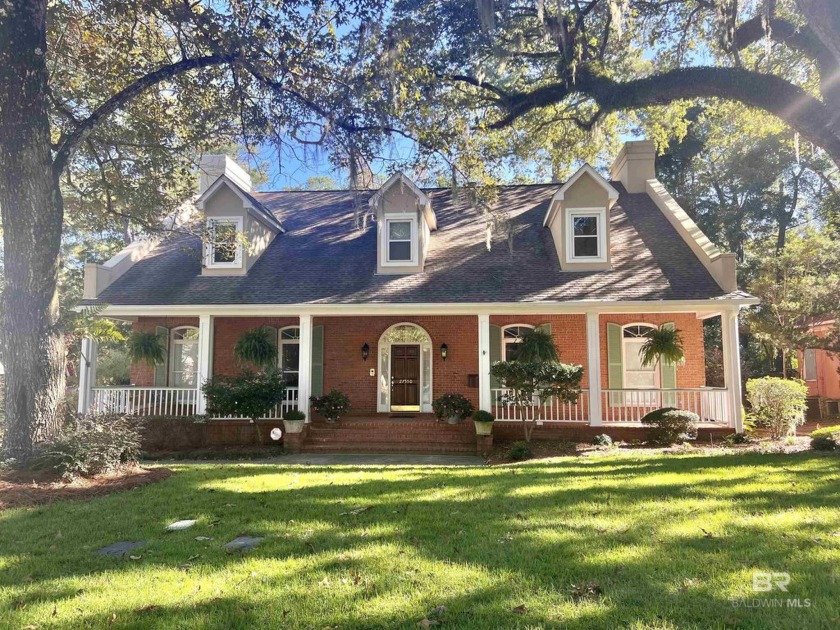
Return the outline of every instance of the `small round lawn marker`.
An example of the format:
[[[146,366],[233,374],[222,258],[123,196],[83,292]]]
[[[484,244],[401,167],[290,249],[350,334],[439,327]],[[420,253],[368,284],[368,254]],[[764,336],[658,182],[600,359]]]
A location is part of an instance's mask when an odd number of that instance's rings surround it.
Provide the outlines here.
[[[277,441],[281,439],[282,435],[282,430],[278,427],[276,427],[271,430],[270,435],[271,439],[275,441]]]

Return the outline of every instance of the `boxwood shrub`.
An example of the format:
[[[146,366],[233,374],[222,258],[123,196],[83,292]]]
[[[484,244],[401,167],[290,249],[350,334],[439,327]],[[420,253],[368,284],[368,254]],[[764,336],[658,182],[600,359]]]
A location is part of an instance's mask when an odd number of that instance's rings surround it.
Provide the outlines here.
[[[642,424],[648,426],[647,439],[650,444],[660,446],[667,446],[696,438],[697,434],[697,425],[699,421],[699,416],[692,412],[674,408],[662,408],[651,412],[641,419]]]
[[[821,450],[830,451],[840,448],[840,425],[836,425],[818,429],[810,433],[811,441],[811,447],[816,450]]]

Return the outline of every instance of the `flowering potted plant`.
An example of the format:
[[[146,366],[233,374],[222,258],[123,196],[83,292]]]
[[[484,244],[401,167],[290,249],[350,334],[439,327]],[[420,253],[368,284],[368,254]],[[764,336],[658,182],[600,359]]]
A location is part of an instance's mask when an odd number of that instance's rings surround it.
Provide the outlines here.
[[[337,422],[351,407],[349,399],[344,393],[336,389],[332,389],[329,393],[319,397],[314,396],[310,398],[312,408],[325,418],[330,423]]]
[[[465,397],[459,393],[449,393],[441,396],[433,402],[433,409],[439,420],[446,419],[449,424],[457,424],[467,417],[473,412],[474,408],[473,404]]]

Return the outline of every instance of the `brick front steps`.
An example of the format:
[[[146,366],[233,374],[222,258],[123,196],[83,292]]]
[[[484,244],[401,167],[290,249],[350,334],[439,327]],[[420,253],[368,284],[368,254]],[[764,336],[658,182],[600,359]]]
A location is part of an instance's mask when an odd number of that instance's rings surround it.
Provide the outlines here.
[[[409,419],[397,418],[345,418],[335,425],[316,421],[309,426],[301,446],[301,452],[417,453],[436,454],[474,454],[476,450],[476,438],[474,425],[470,420],[457,425],[449,425],[421,416]]]

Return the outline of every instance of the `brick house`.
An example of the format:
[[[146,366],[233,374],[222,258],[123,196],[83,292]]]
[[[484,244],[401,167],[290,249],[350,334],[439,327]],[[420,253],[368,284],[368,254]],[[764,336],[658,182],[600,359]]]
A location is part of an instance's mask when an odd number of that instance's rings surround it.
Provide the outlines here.
[[[403,436],[427,419],[435,397],[457,391],[498,418],[494,432],[505,433],[516,418],[502,402],[503,388],[488,375],[492,362],[513,358],[523,330],[540,327],[551,332],[564,362],[584,365],[583,393],[577,404],[548,403],[542,415],[542,433],[583,428],[600,433],[610,426],[632,432],[645,412],[666,404],[695,410],[709,428],[741,431],[741,387],[737,321],[739,309],[756,301],[737,289],[734,255],[718,251],[655,178],[653,144],[645,141],[627,143],[612,166],[610,181],[586,165],[563,184],[501,186],[494,202],[507,213],[513,227],[510,243],[493,239],[481,210],[472,207],[467,194],[446,188],[421,188],[399,172],[376,191],[255,192],[246,173],[226,156],[204,156],[196,206],[208,236],[176,235],[161,241],[137,242],[103,265],[86,266],[84,303],[107,305],[102,315],[132,321],[135,329],[154,330],[168,341],[168,361],[154,367],[134,365],[131,388],[96,387],[95,359],[81,369],[80,409],[115,407],[140,414],[202,414],[206,408],[199,385],[212,375],[236,373],[233,345],[242,332],[263,325],[276,329],[280,365],[289,383],[285,401],[265,421],[270,423],[295,406],[309,415],[309,396],[337,388],[349,395],[359,426]],[[685,361],[680,365],[641,366],[637,352],[648,329],[675,325],[685,340]],[[726,387],[706,388],[702,324],[707,317],[722,318]],[[388,425],[394,415],[416,415],[417,424]],[[87,339],[85,356],[95,357],[95,343]]]
[[[800,369],[800,376],[805,382],[808,388],[809,408],[809,419],[816,419],[823,420],[840,416],[840,356],[836,353],[822,348],[808,348],[798,352],[798,358]],[[812,327],[812,332],[817,336],[823,338],[830,336],[836,324],[834,319],[815,323]]]

